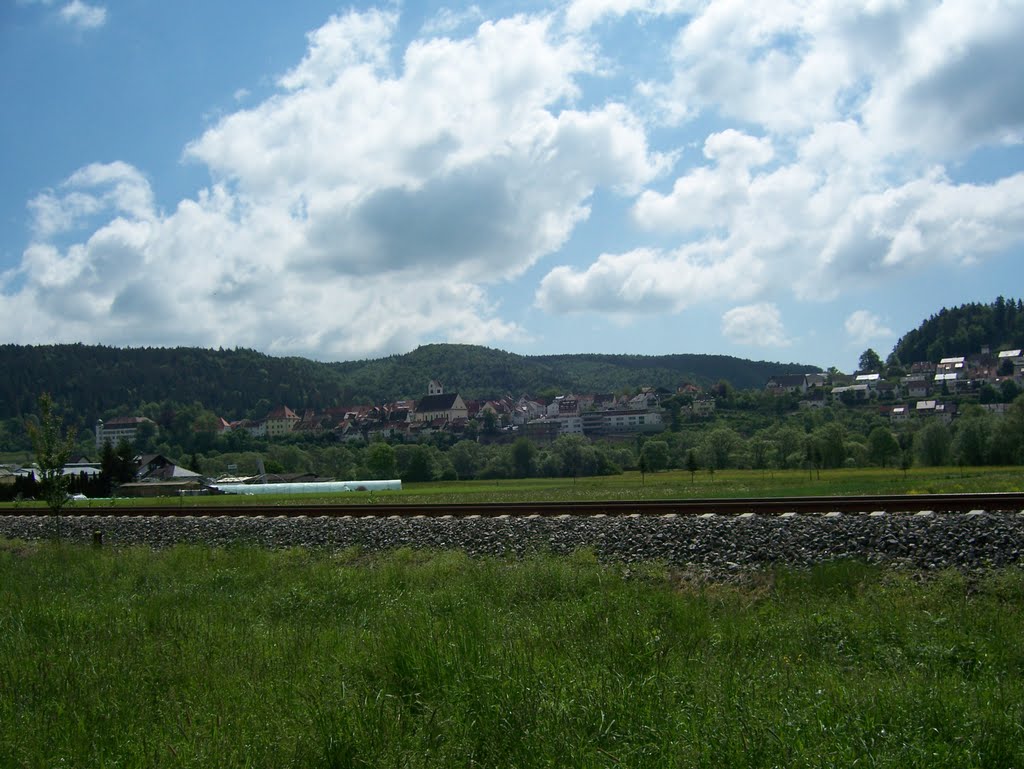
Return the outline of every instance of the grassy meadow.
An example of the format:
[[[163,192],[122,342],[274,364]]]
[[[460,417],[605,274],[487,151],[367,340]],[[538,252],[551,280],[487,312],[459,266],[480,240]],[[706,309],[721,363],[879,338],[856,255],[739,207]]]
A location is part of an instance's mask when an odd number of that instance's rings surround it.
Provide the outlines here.
[[[1024,467],[915,468],[905,472],[890,468],[839,469],[810,473],[804,470],[722,470],[711,475],[703,470],[692,475],[682,469],[655,473],[626,472],[620,475],[597,477],[406,483],[400,492],[344,492],[326,496],[309,495],[282,495],[148,498],[143,500],[123,498],[115,500],[115,505],[169,505],[179,507],[207,507],[218,504],[316,504],[339,505],[358,503],[390,502],[444,504],[476,502],[513,502],[714,498],[840,495],[1011,492],[1024,491]],[[0,511],[46,507],[42,502],[0,503]],[[91,504],[108,506],[109,500],[71,502],[66,512],[73,514],[77,507],[87,511]]]
[[[0,542],[0,767],[997,767],[1024,766],[1024,573],[1017,570],[969,576],[949,571],[925,580],[848,562],[824,565],[809,572],[751,574],[738,584],[707,584],[654,563],[643,567],[599,564],[590,552],[522,560],[471,559],[461,554],[398,551],[388,555],[179,547],[159,551]]]

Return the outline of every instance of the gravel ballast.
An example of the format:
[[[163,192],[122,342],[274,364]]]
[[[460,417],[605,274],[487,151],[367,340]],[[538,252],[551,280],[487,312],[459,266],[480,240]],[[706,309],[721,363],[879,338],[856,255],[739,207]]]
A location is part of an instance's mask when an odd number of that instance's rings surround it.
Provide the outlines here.
[[[775,566],[806,567],[825,561],[850,558],[875,563],[922,570],[950,568],[972,569],[1017,565],[1024,563],[1024,513],[978,511],[968,514],[873,514],[869,510],[861,514],[621,517],[617,516],[389,518],[361,517],[120,517],[63,516],[60,521],[61,539],[89,544],[100,531],[104,546],[144,545],[164,548],[181,542],[217,546],[246,543],[275,548],[300,547],[339,549],[358,547],[370,553],[400,548],[459,549],[476,556],[522,556],[541,551],[562,554],[589,547],[601,558],[629,562],[659,560],[674,566],[726,572]],[[0,516],[0,538],[34,541],[54,539],[58,522],[51,516]]]

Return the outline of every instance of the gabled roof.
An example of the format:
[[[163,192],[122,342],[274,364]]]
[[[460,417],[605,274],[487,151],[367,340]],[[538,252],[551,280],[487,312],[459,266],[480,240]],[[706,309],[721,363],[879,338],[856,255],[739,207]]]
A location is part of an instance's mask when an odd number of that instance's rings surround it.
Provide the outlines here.
[[[287,406],[282,406],[268,413],[266,420],[277,419],[293,419],[297,420],[299,419],[298,415]]]
[[[1022,349],[1015,349],[1013,350],[1006,350],[998,352],[998,358],[1002,359],[1009,358],[1021,357],[1022,353]]]
[[[426,396],[417,403],[416,411],[420,413],[449,410],[454,407],[455,402],[458,397],[458,393],[447,393],[438,395]]]
[[[767,383],[769,386],[774,383],[775,386],[782,387],[799,387],[804,385],[806,380],[803,374],[795,375],[776,375],[769,378]]]

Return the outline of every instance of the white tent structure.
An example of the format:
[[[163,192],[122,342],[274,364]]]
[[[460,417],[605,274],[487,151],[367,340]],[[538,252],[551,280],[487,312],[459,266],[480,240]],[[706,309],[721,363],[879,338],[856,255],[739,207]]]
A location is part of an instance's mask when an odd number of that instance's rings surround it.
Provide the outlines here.
[[[370,491],[401,490],[401,480],[307,482],[287,483],[212,483],[211,487],[223,493],[244,495],[291,494],[329,494],[358,491]]]

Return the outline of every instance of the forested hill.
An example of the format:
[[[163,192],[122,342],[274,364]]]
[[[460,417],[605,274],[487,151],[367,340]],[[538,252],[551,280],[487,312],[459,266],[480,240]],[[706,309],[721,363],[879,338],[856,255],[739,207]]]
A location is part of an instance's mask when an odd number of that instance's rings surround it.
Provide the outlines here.
[[[449,391],[457,391],[469,398],[483,398],[504,395],[537,394],[546,390],[565,392],[611,392],[643,386],[664,387],[674,391],[684,380],[704,386],[725,379],[737,389],[761,387],[771,375],[820,371],[814,366],[746,360],[727,356],[686,354],[655,356],[582,354],[570,355],[525,356],[473,345],[433,344],[422,346],[407,354],[372,361],[332,364],[354,391],[363,394],[378,393],[377,398],[417,397],[423,394],[429,379],[439,379]]]
[[[937,361],[944,357],[965,356],[979,352],[986,344],[993,351],[1012,348],[1024,348],[1024,303],[1019,299],[1006,299],[1000,296],[992,304],[970,303],[949,309],[944,308],[926,320],[916,329],[903,336],[894,347],[893,353],[904,365],[919,361]]]
[[[725,379],[737,388],[761,387],[769,376],[820,370],[813,366],[753,361],[718,355],[668,355],[664,356],[592,355],[522,356],[478,346],[445,344],[425,345],[407,354],[359,362],[323,363],[295,357],[277,358],[247,349],[213,350],[194,348],[119,348],[76,344],[35,346],[0,345],[0,420],[34,413],[38,394],[45,391],[87,424],[118,409],[135,409],[143,403],[199,403],[227,419],[264,414],[270,408],[284,403],[299,410],[424,396],[429,379],[440,379],[448,389],[471,399],[547,391],[610,392],[647,385],[674,390],[684,380],[703,386]]]

